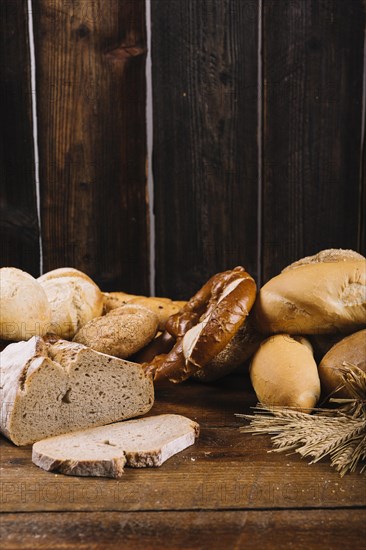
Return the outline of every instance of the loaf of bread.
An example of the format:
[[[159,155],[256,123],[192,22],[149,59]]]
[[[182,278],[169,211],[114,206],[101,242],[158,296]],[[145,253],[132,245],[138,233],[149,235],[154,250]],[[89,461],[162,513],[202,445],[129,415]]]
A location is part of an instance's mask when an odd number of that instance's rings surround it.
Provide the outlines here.
[[[101,476],[119,478],[123,473],[124,466],[139,468],[146,467],[158,467],[171,457],[194,443],[199,434],[199,425],[186,417],[173,414],[146,417],[141,419],[122,422],[50,438],[33,444],[32,459],[37,466],[48,471],[57,471],[67,475],[88,476]]]
[[[101,315],[103,311],[103,295],[97,285],[84,273],[72,268],[60,268],[49,272],[38,278],[38,281],[43,288],[47,296],[51,308],[52,322],[51,331],[62,338],[68,339],[72,339],[78,330],[90,320]]]
[[[363,260],[366,258],[357,252],[352,250],[336,249],[325,249],[314,255],[305,257],[299,260],[292,263],[288,266],[283,269],[282,273],[287,271],[293,269],[300,267],[304,265],[316,263],[326,263]]]
[[[186,302],[174,301],[168,298],[156,297],[148,297],[129,294],[122,292],[112,292],[108,293],[104,292],[104,311],[107,313],[112,310],[128,303],[131,304],[135,304],[143,306],[151,310],[158,316],[159,322],[159,330],[164,331],[167,320],[170,316],[178,312]]]
[[[310,411],[316,404],[320,396],[320,382],[316,364],[314,360],[310,343],[304,338],[293,338],[289,335],[273,335],[262,343],[253,358],[250,367],[250,375],[253,387],[260,402],[269,408],[273,406],[290,407],[303,411]]]
[[[265,334],[277,333],[302,334],[317,334],[356,331],[366,326],[366,260],[349,260],[336,262],[309,263],[285,271],[272,279],[261,288],[254,309],[257,328]]]
[[[111,310],[108,314],[94,319],[90,321],[80,329],[74,337],[74,341],[85,345],[95,350],[124,359],[129,357],[143,348],[155,337],[159,323],[157,315],[149,309],[139,305],[129,303],[121,307]]]
[[[51,309],[45,292],[41,285],[29,274],[19,269],[8,267],[10,268],[0,268],[0,338],[4,340],[11,341],[27,340],[35,335],[43,335],[49,330],[51,319]]]
[[[153,406],[154,394],[152,380],[139,365],[96,352],[80,344],[72,343],[62,340],[48,341],[39,337],[34,337],[28,341],[11,344],[0,354],[0,402],[1,406],[0,431],[17,445],[25,445],[52,436],[94,426],[98,426],[145,414]]]
[[[343,383],[342,377],[339,370],[345,365],[351,368],[357,367],[366,372],[366,330],[362,330],[346,337],[334,345],[325,355],[319,365],[319,373],[322,391],[325,396],[334,396],[344,398],[351,398],[353,397]]]

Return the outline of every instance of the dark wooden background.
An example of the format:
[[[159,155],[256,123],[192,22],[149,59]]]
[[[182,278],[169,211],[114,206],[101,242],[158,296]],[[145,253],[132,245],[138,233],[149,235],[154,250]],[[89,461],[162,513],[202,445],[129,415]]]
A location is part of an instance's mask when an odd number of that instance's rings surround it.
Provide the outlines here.
[[[363,98],[365,8],[362,0],[151,0],[153,114],[153,154],[156,294],[186,299],[213,273],[242,263],[260,281],[266,281],[289,262],[327,247],[349,247],[365,253],[365,156],[363,135]],[[36,73],[40,191],[38,222],[33,139],[31,75],[26,0],[1,0],[1,40],[0,57],[1,81],[0,121],[1,127],[1,266],[11,265],[39,275],[41,255],[44,271],[66,265],[84,270],[104,288],[149,294],[151,244],[149,206],[152,198],[147,191],[146,89],[145,66],[147,51],[145,0],[32,0]]]

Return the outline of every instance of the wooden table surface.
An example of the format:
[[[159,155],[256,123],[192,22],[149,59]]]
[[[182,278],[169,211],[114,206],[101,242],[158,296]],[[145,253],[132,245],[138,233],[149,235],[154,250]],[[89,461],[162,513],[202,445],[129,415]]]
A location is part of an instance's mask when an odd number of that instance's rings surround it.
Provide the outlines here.
[[[208,386],[190,382],[180,385],[166,384],[156,389],[156,402],[150,414],[179,413],[196,420],[201,425],[201,434],[197,443],[169,460],[159,468],[143,469],[126,469],[122,480],[73,477],[45,472],[31,463],[31,447],[17,448],[4,438],[0,438],[0,542],[2,550],[25,548],[81,549],[110,548],[152,549],[177,548],[189,549],[288,548],[343,548],[365,548],[366,534],[366,476],[357,474],[346,475],[342,480],[326,461],[311,466],[297,455],[266,452],[271,449],[270,437],[239,433],[241,421],[233,413],[249,412],[256,400],[246,374],[241,372]]]

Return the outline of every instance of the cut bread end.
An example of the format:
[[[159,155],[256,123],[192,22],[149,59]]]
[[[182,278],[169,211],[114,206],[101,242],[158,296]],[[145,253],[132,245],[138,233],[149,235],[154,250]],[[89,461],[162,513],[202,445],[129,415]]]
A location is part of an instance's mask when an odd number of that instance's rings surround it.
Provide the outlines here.
[[[199,425],[193,421],[181,415],[165,414],[117,423],[106,426],[88,429],[39,441],[33,445],[32,458],[33,462],[42,469],[49,471],[57,471],[67,475],[110,477],[117,478],[122,476],[124,465],[137,468],[148,467],[158,467],[175,454],[183,450],[194,443],[199,434]]]

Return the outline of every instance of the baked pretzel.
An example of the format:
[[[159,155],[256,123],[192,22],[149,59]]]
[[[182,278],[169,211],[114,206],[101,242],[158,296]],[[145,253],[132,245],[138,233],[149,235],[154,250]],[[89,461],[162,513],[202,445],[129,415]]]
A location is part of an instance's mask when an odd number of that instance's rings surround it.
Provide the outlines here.
[[[165,352],[169,345],[173,345],[169,352],[156,355],[151,361],[147,350],[147,362],[143,363],[146,371],[151,373],[156,381],[163,378],[167,378],[173,382],[180,382],[185,380],[195,372],[210,362],[228,343],[235,335],[246,318],[255,301],[256,293],[256,285],[254,279],[247,273],[243,267],[239,266],[231,270],[216,274],[186,303],[180,311],[169,318],[166,325],[166,330],[161,337],[160,342],[155,342],[154,350],[159,349],[160,343]]]

